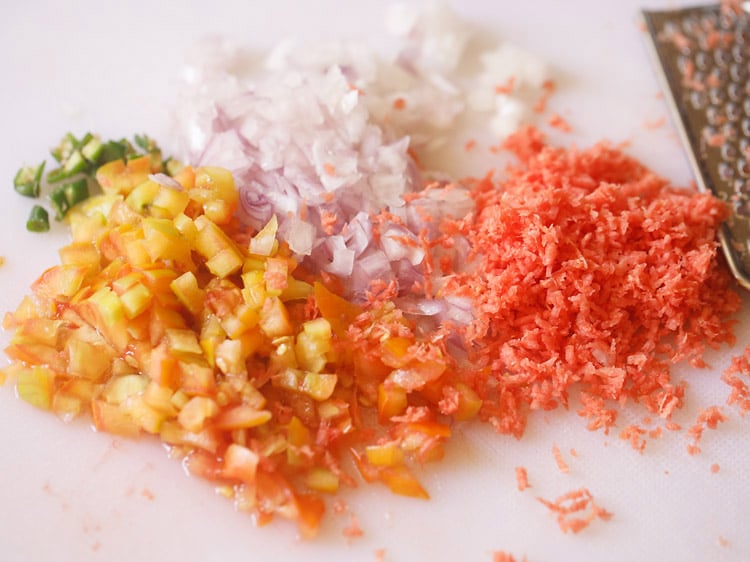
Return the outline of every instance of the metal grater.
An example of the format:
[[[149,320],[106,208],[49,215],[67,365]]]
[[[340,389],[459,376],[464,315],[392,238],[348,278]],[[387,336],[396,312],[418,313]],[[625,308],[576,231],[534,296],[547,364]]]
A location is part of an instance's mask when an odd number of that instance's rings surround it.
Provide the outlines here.
[[[700,189],[711,192],[731,204],[732,213],[720,232],[721,244],[731,269],[740,284],[750,290],[750,16],[741,10],[731,11],[718,5],[711,5],[668,11],[643,11],[656,66],[661,72],[663,85]]]

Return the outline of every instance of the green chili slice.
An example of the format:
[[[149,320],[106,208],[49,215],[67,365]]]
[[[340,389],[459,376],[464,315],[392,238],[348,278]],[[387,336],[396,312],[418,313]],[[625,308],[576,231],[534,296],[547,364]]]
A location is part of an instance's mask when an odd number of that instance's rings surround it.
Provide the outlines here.
[[[50,228],[48,212],[42,207],[38,205],[34,205],[32,209],[29,217],[26,223],[27,230],[33,232],[47,232]]]

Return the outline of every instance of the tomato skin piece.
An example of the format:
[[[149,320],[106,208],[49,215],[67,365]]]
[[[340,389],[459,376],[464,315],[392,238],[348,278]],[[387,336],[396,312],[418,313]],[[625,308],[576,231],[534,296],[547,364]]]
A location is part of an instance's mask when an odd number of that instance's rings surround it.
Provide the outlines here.
[[[380,478],[389,488],[393,492],[400,495],[426,500],[430,498],[429,494],[422,486],[416,478],[406,466],[401,466],[387,467],[381,470]]]
[[[315,300],[317,306],[322,316],[330,322],[333,332],[339,337],[343,337],[346,333],[348,326],[352,324],[358,315],[362,312],[361,308],[337,295],[331,291],[319,282],[315,282],[313,287]]]

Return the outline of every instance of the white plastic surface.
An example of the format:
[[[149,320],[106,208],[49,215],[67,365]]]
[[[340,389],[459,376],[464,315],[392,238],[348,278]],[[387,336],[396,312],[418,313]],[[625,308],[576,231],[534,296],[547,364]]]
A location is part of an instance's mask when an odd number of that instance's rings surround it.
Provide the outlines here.
[[[497,549],[531,561],[750,560],[750,426],[733,412],[718,432],[706,431],[699,457],[688,456],[684,432],[650,442],[642,456],[615,435],[588,432],[574,410],[534,414],[525,437],[520,442],[475,425],[457,426],[444,462],[425,467],[423,481],[433,497],[429,502],[399,498],[377,485],[363,485],[344,496],[366,534],[350,541],[341,534],[351,518],[329,514],[317,541],[297,540],[294,527],[281,519],[260,530],[205,483],[191,478],[152,440],[127,441],[91,431],[86,420],[68,425],[17,400],[10,385],[0,388],[0,559],[10,562],[47,561],[71,562],[152,560],[190,562],[199,560],[374,561],[381,548],[386,562],[490,561]],[[184,55],[197,38],[210,33],[228,34],[263,50],[284,37],[358,37],[384,49],[389,43],[382,25],[383,2],[370,0],[159,2],[49,2],[18,2],[0,18],[0,186],[5,190],[0,207],[0,289],[0,313],[13,309],[38,273],[57,261],[56,249],[66,241],[66,232],[58,224],[46,235],[26,233],[24,225],[31,203],[12,192],[12,177],[20,164],[37,162],[64,132],[93,130],[112,137],[147,131],[169,148],[167,115]],[[559,88],[549,104],[572,124],[574,133],[553,135],[562,142],[584,146],[602,139],[630,143],[627,151],[681,186],[690,181],[689,169],[660,94],[639,23],[640,2],[583,0],[527,2],[455,0],[457,12],[550,61]],[[688,405],[675,420],[689,426],[701,406],[723,403],[729,390],[718,379],[732,356],[750,342],[750,317],[746,308],[739,317],[737,346],[708,356],[712,368],[699,372],[684,368],[674,370],[689,380]],[[597,521],[578,535],[563,534],[537,496],[551,499],[583,485],[589,488],[600,505],[615,514],[610,522]],[[516,488],[514,467],[526,466],[532,487],[521,493]],[[556,443],[570,466],[568,475],[557,471],[551,450]],[[623,415],[620,424],[641,419],[645,411],[635,409]],[[677,2],[643,2],[650,7],[677,7]],[[653,130],[643,125],[663,118],[665,124]]]

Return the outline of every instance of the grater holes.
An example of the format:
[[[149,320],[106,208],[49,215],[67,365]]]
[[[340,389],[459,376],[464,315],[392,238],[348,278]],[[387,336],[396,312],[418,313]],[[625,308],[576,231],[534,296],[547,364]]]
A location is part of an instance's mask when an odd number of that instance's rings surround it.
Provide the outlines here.
[[[709,99],[711,104],[718,105],[723,105],[727,100],[727,95],[726,91],[722,88],[716,87],[711,87],[709,90]]]
[[[703,91],[691,91],[689,95],[691,106],[696,110],[701,110],[705,109],[708,103],[708,99],[706,93]]]
[[[737,126],[731,123],[727,123],[723,125],[721,133],[725,139],[734,141],[738,138],[739,134],[739,130]]]
[[[728,87],[727,91],[729,99],[736,103],[742,101],[743,97],[743,90],[741,85],[733,81]]]
[[[717,168],[717,171],[720,179],[726,182],[732,181],[735,177],[735,171],[733,167],[729,163],[725,162],[720,162]]]
[[[728,50],[717,48],[714,52],[714,60],[716,64],[720,68],[725,69],[732,63],[733,59],[732,54]]]
[[[700,51],[695,56],[695,65],[697,69],[701,71],[705,71],[709,68],[711,64],[711,60],[709,55],[704,51]]]
[[[729,74],[733,82],[744,82],[748,78],[748,74],[747,67],[743,64],[735,62],[730,65]]]
[[[738,150],[734,145],[729,143],[725,143],[721,148],[721,156],[724,160],[729,161],[734,161],[738,156]]]
[[[735,197],[732,202],[732,205],[735,215],[745,218],[750,217],[750,198],[745,195],[740,195],[742,196]]]
[[[710,32],[715,30],[718,24],[718,18],[716,14],[712,12],[707,12],[701,15],[701,25],[702,29],[706,32]]]
[[[736,103],[732,102],[728,102],[724,107],[724,112],[726,119],[730,122],[735,123],[741,119],[742,115],[742,109]]]
[[[706,108],[706,116],[708,124],[714,126],[718,126],[724,123],[726,119],[724,113],[720,107],[713,105]]]
[[[688,56],[679,56],[677,59],[677,65],[679,70],[682,75],[692,72],[692,68],[693,62],[692,58]]]
[[[736,195],[732,197],[735,199],[738,197],[750,197],[750,181],[742,178],[734,179],[733,186],[733,190]]]

